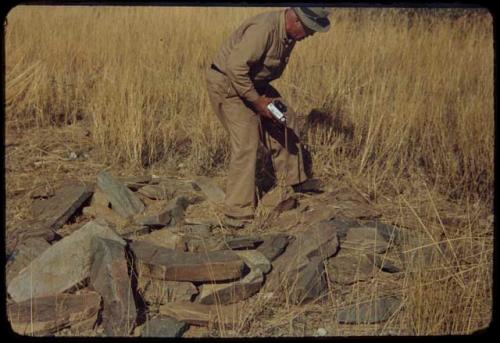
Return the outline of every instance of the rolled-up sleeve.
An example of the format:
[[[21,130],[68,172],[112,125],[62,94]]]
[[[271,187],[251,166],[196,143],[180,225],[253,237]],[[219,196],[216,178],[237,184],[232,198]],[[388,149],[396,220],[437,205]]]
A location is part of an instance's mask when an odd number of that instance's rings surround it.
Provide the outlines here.
[[[251,66],[257,63],[262,58],[269,48],[271,40],[272,27],[269,25],[250,25],[245,31],[241,40],[233,49],[227,59],[226,70],[228,76],[232,84],[239,96],[251,102],[257,100],[259,96],[250,77],[250,72]]]

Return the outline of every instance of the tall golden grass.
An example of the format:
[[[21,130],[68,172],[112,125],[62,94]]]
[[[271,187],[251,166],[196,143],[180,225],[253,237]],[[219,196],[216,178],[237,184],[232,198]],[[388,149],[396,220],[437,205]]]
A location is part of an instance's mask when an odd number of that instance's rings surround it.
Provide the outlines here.
[[[415,334],[469,333],[488,324],[491,313],[491,225],[484,222],[484,209],[491,213],[494,177],[493,41],[492,18],[487,11],[478,9],[458,10],[355,9],[340,8],[333,10],[331,31],[298,42],[284,76],[274,84],[302,118],[302,138],[311,154],[314,173],[330,180],[346,178],[364,183],[371,198],[382,202],[389,195],[387,219],[409,220],[433,240],[446,244],[452,256],[412,267],[405,275],[401,292],[405,309],[383,326],[381,332],[386,334],[389,327],[399,327]],[[6,74],[6,130],[12,133],[29,128],[59,126],[80,121],[87,123],[101,163],[122,163],[145,167],[171,160],[182,162],[194,174],[223,171],[228,161],[228,139],[212,111],[205,89],[204,72],[223,40],[246,18],[270,8],[194,7],[93,7],[18,6],[8,14],[5,38]],[[257,317],[268,304],[260,295],[238,333],[244,335],[269,335],[296,314],[297,309],[287,305],[275,307],[273,317],[263,329]],[[457,200],[463,210],[458,227],[445,224],[441,198]],[[328,309],[338,308],[337,294],[330,293]],[[344,333],[339,326],[333,335]],[[377,283],[370,285],[376,293]],[[317,115],[308,115],[314,108]]]
[[[298,113],[305,116],[314,108],[321,108],[336,116],[337,126],[317,128],[306,138],[319,172],[336,168],[341,160],[350,159],[357,174],[373,172],[376,184],[415,172],[422,172],[452,196],[459,197],[466,193],[490,198],[493,182],[493,44],[491,15],[485,10],[466,10],[462,16],[451,16],[448,10],[361,9],[339,9],[332,11],[332,30],[325,34],[318,34],[297,45],[285,74],[275,83]],[[212,112],[205,91],[204,71],[222,42],[243,19],[270,8],[165,7],[70,7],[18,6],[8,14],[6,32],[6,120],[10,128],[18,129],[32,125],[43,126],[85,118],[89,121],[96,146],[100,147],[104,158],[116,161],[129,161],[138,165],[149,165],[164,158],[182,158],[194,172],[209,171],[227,162],[227,138]],[[351,134],[345,135],[346,124],[351,128]]]

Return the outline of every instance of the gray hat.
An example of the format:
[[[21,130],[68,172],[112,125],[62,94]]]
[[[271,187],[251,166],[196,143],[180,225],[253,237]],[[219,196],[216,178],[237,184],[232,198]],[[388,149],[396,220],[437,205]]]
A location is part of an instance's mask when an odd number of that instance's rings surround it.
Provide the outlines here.
[[[299,18],[303,25],[312,30],[318,32],[327,32],[330,27],[330,22],[328,18],[330,11],[327,7],[293,7],[292,8]]]

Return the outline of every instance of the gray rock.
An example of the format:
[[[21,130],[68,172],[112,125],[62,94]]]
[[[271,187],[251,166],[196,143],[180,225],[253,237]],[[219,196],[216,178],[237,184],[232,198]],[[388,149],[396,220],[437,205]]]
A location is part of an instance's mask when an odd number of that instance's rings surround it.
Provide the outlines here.
[[[90,283],[95,290],[100,294],[103,300],[102,322],[106,336],[127,336],[133,328],[136,319],[137,313],[129,276],[128,271],[125,248],[122,244],[114,240],[103,239],[98,237],[92,237],[91,248],[93,252],[92,262],[90,276]]]
[[[327,284],[325,276],[323,260],[318,256],[313,258],[303,269],[297,271],[294,275],[291,273],[289,274],[288,287],[291,291],[290,295],[292,303],[301,304],[316,300],[322,296],[327,289]]]
[[[101,171],[97,177],[97,185],[106,196],[111,204],[113,210],[124,217],[134,216],[145,210],[145,206],[139,198],[130,190],[126,186],[114,179],[105,171]]]
[[[196,301],[202,304],[230,304],[244,300],[257,293],[260,289],[264,281],[262,272],[259,268],[250,270],[250,272],[241,279],[230,283],[207,283],[200,286],[200,292]]]
[[[63,186],[55,191],[55,196],[48,199],[36,199],[32,205],[32,213],[37,222],[43,223],[44,227],[56,230],[63,226],[66,222],[83,204],[91,196],[93,191],[88,185],[82,183],[72,182],[63,185]]]
[[[141,332],[141,337],[181,337],[188,327],[187,323],[178,321],[174,318],[166,316],[159,316],[147,321],[142,327]]]
[[[352,324],[371,324],[381,322],[388,320],[395,311],[399,309],[401,302],[401,300],[395,297],[383,297],[370,301],[350,306],[346,308],[342,309],[337,312],[337,320],[339,323]]]
[[[14,251],[7,261],[6,268],[6,278],[7,284],[10,284],[11,280],[24,268],[29,265],[30,262],[41,254],[51,246],[45,239],[38,237],[29,238],[17,245]]]
[[[374,263],[363,253],[350,253],[343,249],[342,248],[338,254],[326,262],[328,274],[328,278],[333,282],[344,285],[349,285],[360,281],[364,281],[372,278],[375,276],[376,270],[374,267]]]
[[[201,190],[209,200],[215,203],[222,203],[225,198],[225,194],[223,190],[211,179],[207,177],[203,176],[199,176],[193,181],[195,189]]]
[[[229,250],[204,253],[191,253],[163,248],[147,242],[137,241],[133,241],[130,246],[136,258],[141,264],[141,273],[154,278],[173,281],[190,281],[194,282],[223,281],[238,279],[243,275],[245,264],[243,260],[233,252]]]
[[[186,245],[186,239],[182,236],[166,228],[162,228],[164,229],[157,230],[147,234],[142,235],[136,238],[137,241],[145,241],[158,246],[170,249],[185,251],[187,250]]]
[[[359,251],[366,253],[383,253],[389,248],[389,244],[382,235],[380,235],[375,227],[360,226],[356,227],[351,227],[347,233],[345,240],[342,243],[342,249],[349,249]]]
[[[275,235],[263,236],[263,243],[256,249],[260,252],[270,261],[274,260],[284,252],[286,248],[289,243],[289,237],[284,234],[277,234]]]
[[[101,298],[97,292],[88,292],[80,294],[61,294],[30,299],[17,303],[10,303],[7,307],[7,313],[13,331],[21,335],[48,336],[65,328],[75,326],[80,323],[88,321],[91,327],[96,322],[100,305]]]
[[[186,210],[189,204],[189,201],[184,197],[183,196],[179,196],[169,201],[165,209],[166,212],[170,213],[171,218],[170,225],[173,225],[182,224],[184,219],[185,214],[185,210]]]
[[[182,301],[191,301],[195,295],[199,293],[197,288],[193,283],[187,282],[165,281],[145,277],[141,275],[138,281],[138,288],[143,297],[144,301],[149,304],[159,305],[169,303],[167,302]]]
[[[140,193],[151,199],[158,200],[169,200],[173,198],[181,196],[185,198],[192,204],[200,201],[204,198],[197,194],[190,183],[186,181],[174,179],[163,179],[159,184],[155,185],[148,185],[141,188],[137,191]]]
[[[244,251],[235,251],[236,254],[241,257],[250,268],[251,269],[259,269],[265,274],[269,273],[272,267],[270,261],[260,252],[256,250],[246,250]]]
[[[148,226],[156,227],[160,227],[165,226],[169,224],[171,220],[171,212],[168,208],[164,210],[155,214],[141,215],[135,218],[135,222],[138,224]]]
[[[390,257],[385,255],[371,254],[367,254],[367,256],[373,264],[383,271],[385,272],[392,273],[397,273],[403,270],[403,268],[400,264],[400,262]]]
[[[94,221],[85,225],[80,229],[71,235],[66,237],[55,243],[36,258],[13,279],[8,286],[7,290],[15,302],[20,302],[33,297],[49,296],[58,294],[72,288],[89,277],[92,257],[91,243],[92,237],[96,236],[117,241],[124,246],[126,244],[124,240],[117,235],[114,231],[101,223]]]
[[[254,249],[260,244],[264,241],[263,240],[259,238],[255,237],[244,236],[242,237],[237,237],[226,240],[226,244],[229,249],[235,250]]]

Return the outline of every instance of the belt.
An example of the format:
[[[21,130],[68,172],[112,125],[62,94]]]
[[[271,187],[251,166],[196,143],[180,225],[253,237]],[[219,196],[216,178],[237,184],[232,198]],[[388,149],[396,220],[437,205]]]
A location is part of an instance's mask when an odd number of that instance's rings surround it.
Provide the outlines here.
[[[210,65],[211,69],[212,69],[222,74],[224,74],[216,65],[212,64],[211,63],[211,67]]]

